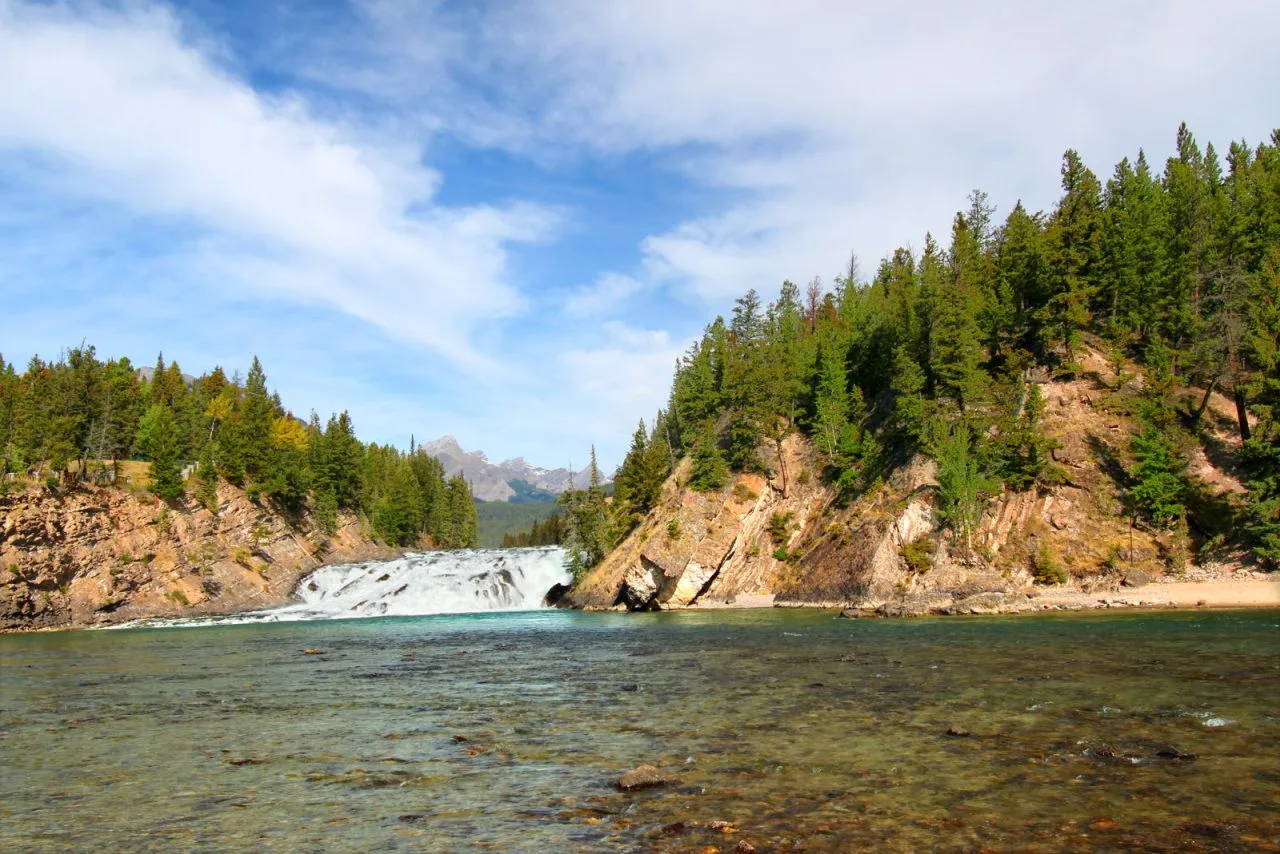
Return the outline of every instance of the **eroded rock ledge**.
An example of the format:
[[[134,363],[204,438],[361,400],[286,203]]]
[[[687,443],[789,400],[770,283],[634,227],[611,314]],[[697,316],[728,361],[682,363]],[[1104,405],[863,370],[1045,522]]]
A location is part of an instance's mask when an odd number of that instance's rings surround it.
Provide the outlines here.
[[[289,518],[250,501],[243,491],[224,483],[218,488],[219,512],[215,514],[193,502],[169,506],[148,494],[111,487],[87,486],[67,491],[37,487],[0,497],[0,630],[8,631],[103,625],[150,617],[208,615],[270,607],[287,602],[300,576],[323,564],[392,556],[396,552],[374,542],[356,517],[344,513],[334,536],[323,536],[308,517]]]

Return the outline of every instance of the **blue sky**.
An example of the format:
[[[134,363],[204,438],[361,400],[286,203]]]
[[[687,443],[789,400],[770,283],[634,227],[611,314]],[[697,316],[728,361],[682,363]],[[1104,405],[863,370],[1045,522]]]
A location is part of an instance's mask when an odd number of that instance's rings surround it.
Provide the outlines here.
[[[617,464],[636,422],[664,404],[673,363],[704,324],[750,286],[771,297],[783,279],[832,281],[855,250],[867,272],[896,245],[921,243],[926,230],[942,234],[972,188],[986,189],[1004,214],[1019,197],[1033,210],[1053,204],[1062,150],[1075,146],[1102,177],[1140,146],[1159,164],[1184,119],[1202,141],[1261,140],[1280,122],[1280,4],[1262,2],[1072,3],[920,3],[735,0],[452,2],[369,0],[342,2],[28,2],[0,0],[0,353],[18,363],[88,339],[100,352],[150,364],[159,350],[194,374],[218,365],[243,371],[257,353],[272,385],[299,414],[349,408],[363,437],[399,445],[448,433],[498,459],[522,455],[541,465],[580,465],[593,442],[606,466]]]

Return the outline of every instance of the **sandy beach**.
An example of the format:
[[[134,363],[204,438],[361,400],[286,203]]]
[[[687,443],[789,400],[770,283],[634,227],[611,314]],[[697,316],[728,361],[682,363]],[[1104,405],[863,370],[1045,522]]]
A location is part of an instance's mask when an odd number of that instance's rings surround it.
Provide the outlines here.
[[[1084,607],[1133,606],[1162,607],[1280,607],[1280,579],[1252,578],[1217,581],[1175,581],[1151,584],[1134,588],[1122,587],[1113,591],[1090,593],[1075,591],[1044,590],[1037,598],[1038,602],[1049,604],[1080,605]]]
[[[1250,573],[1246,578],[1234,577],[1218,580],[1192,580],[1157,582],[1137,587],[1122,587],[1112,590],[1088,592],[1072,588],[1038,587],[1026,592],[1032,597],[1018,606],[1008,608],[1009,612],[1048,610],[1077,610],[1136,607],[1163,608],[1280,608],[1280,580],[1260,573]],[[779,603],[773,594],[744,594],[727,601],[701,599],[690,610],[742,609],[782,607],[840,608],[840,603]]]

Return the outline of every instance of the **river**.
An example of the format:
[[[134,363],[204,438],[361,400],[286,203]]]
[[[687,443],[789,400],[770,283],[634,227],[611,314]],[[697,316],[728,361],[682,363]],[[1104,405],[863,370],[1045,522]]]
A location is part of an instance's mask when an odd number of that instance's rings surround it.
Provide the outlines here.
[[[748,843],[760,851],[935,850],[1274,850],[1280,839],[1280,613],[1273,611],[1145,612],[848,621],[829,612],[769,610],[628,614],[531,611],[287,621],[261,619],[217,625],[0,636],[0,850],[683,851]],[[633,793],[615,788],[619,774],[642,763],[662,768],[668,785]]]

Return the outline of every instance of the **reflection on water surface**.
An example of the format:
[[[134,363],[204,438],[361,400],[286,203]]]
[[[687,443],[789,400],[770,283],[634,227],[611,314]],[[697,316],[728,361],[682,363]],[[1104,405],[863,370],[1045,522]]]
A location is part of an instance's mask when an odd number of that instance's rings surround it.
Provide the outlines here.
[[[829,613],[762,611],[620,615],[553,612],[0,636],[0,850],[394,850],[601,851],[732,849],[744,839],[761,851],[914,850],[1274,850],[1280,843],[1280,615],[1274,611],[841,621]],[[665,787],[624,794],[611,786],[621,772],[645,762],[661,767],[672,781]]]

